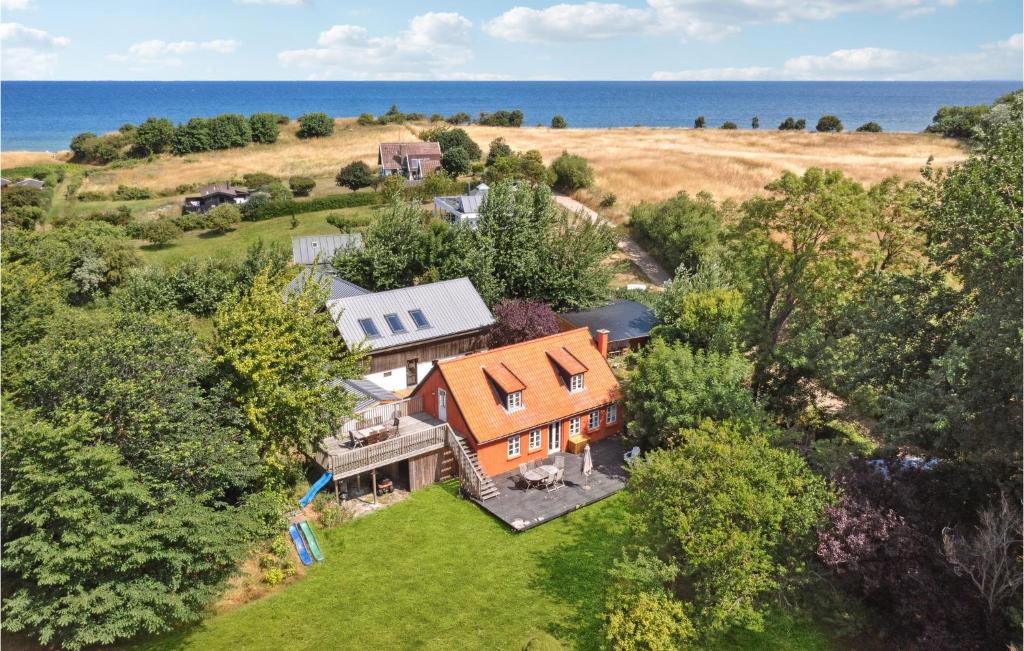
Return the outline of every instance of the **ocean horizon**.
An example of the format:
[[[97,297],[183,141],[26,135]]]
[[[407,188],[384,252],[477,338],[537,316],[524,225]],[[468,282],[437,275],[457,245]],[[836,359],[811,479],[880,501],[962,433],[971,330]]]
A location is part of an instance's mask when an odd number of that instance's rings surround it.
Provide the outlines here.
[[[564,116],[570,127],[692,127],[695,117],[704,115],[708,129],[718,127],[727,120],[749,129],[752,117],[758,117],[762,129],[774,130],[785,117],[805,118],[810,129],[822,114],[836,114],[849,131],[871,120],[887,131],[914,132],[923,130],[942,105],[988,104],[1001,95],[1022,88],[1020,80],[960,82],[864,81],[444,81],[357,82],[303,81],[3,81],[0,85],[0,150],[52,151],[65,150],[72,136],[85,131],[101,133],[115,130],[125,122],[138,123],[149,117],[167,117],[177,124],[192,117],[207,117],[223,113],[277,112],[294,118],[305,112],[322,111],[336,117],[353,117],[364,112],[383,114],[393,103],[406,112],[449,115],[462,110],[475,118],[479,112],[519,109],[525,114],[524,126],[547,125],[555,114]]]

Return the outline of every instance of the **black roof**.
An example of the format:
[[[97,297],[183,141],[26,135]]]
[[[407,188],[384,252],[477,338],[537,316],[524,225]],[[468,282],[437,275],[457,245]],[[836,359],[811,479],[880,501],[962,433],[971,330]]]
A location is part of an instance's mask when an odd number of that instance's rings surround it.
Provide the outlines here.
[[[615,342],[648,336],[652,327],[657,324],[653,310],[637,302],[621,299],[608,305],[579,312],[563,313],[559,315],[571,324],[589,329],[592,336],[596,336],[596,330],[605,329],[609,331],[609,342]]]

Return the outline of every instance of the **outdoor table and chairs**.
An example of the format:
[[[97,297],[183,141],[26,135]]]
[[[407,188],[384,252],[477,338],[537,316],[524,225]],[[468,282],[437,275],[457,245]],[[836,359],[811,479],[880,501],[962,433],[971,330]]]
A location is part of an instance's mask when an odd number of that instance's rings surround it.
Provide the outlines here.
[[[558,456],[549,463],[542,463],[537,461],[519,464],[520,477],[527,489],[534,487],[544,487],[549,491],[556,490],[564,486],[564,457]]]

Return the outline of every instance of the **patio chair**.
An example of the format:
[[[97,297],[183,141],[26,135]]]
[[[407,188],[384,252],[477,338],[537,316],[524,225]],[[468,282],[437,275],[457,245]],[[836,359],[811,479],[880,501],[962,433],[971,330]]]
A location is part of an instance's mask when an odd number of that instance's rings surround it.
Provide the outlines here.
[[[349,431],[349,438],[350,444],[353,449],[363,446],[363,441],[356,438],[353,431]]]
[[[519,463],[519,475],[521,483],[525,485],[526,489],[530,488],[539,481],[536,477],[536,471],[530,469],[528,463]]]
[[[553,484],[555,485],[555,489],[565,487],[564,476],[564,467],[559,467],[557,471],[553,480]]]
[[[641,452],[639,446],[634,446],[632,450],[629,451],[624,454],[624,460],[627,464],[631,463],[639,458]]]
[[[553,461],[553,465],[560,470],[564,470],[565,466],[565,459],[564,455],[557,455]]]

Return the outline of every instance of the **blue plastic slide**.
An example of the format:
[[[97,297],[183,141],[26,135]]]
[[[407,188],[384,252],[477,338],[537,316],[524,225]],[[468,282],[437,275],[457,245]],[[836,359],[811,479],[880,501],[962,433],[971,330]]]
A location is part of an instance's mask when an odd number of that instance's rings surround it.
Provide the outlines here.
[[[311,565],[312,561],[301,536],[298,529],[294,523],[289,528],[289,533],[302,563],[307,566]]]
[[[327,472],[322,476],[312,485],[310,489],[299,502],[300,507],[304,508],[315,496],[332,478],[332,473]]]

